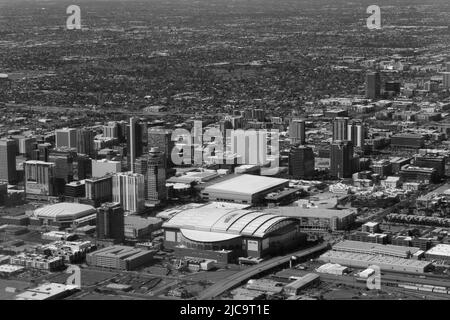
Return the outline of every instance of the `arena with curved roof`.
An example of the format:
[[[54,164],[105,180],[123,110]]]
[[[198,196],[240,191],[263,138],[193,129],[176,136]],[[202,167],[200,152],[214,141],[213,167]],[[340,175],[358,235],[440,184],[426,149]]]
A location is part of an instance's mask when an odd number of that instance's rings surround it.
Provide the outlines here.
[[[240,256],[260,257],[304,241],[305,237],[299,230],[299,222],[296,218],[285,217],[259,211],[228,208],[195,208],[178,213],[163,225],[166,247],[182,246],[199,250],[231,250]]]
[[[49,205],[39,208],[34,211],[34,217],[40,220],[41,223],[51,225],[63,227],[68,227],[74,224],[80,225],[92,220],[95,220],[96,214],[96,209],[92,206],[83,204],[62,202],[57,204]]]

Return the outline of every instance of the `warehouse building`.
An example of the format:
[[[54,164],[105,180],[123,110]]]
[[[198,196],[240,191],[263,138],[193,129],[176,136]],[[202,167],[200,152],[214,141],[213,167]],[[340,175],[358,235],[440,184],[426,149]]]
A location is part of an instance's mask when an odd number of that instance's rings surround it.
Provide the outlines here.
[[[283,290],[287,294],[293,296],[293,295],[297,295],[301,290],[305,288],[316,284],[319,283],[320,279],[319,275],[312,273],[310,273],[286,285]]]
[[[437,245],[429,250],[425,253],[425,258],[430,261],[434,260],[439,261],[445,261],[446,263],[450,262],[450,245],[446,244],[437,244]]]
[[[321,208],[286,207],[278,207],[265,210],[267,212],[281,216],[298,219],[300,223],[300,228],[303,230],[313,231],[344,230],[348,229],[355,220],[355,211],[346,209],[340,210]]]
[[[201,251],[212,251],[227,250],[233,252],[235,258],[242,256],[261,257],[271,253],[277,253],[281,250],[302,244],[306,241],[306,235],[300,232],[297,219],[275,215],[253,210],[246,210],[227,207],[221,208],[200,207],[195,209],[189,209],[179,213],[163,224],[164,235],[166,248],[184,247],[194,249],[194,255]]]
[[[72,285],[67,285],[56,283],[45,283],[35,288],[29,289],[21,293],[16,296],[16,300],[53,300],[62,299],[74,293],[78,289]]]
[[[414,247],[409,247],[390,245],[386,245],[374,243],[362,242],[356,241],[346,240],[333,245],[333,251],[364,254],[379,255],[388,256],[407,259],[411,257],[421,249]]]
[[[121,270],[133,270],[152,261],[154,253],[154,251],[137,249],[132,247],[115,245],[101,249],[86,255],[86,261],[88,265],[101,268]]]
[[[367,268],[373,265],[377,266],[384,271],[390,271],[412,273],[424,273],[432,268],[432,264],[429,262],[410,259],[404,259],[390,256],[372,255],[373,254],[356,253],[330,250],[319,257],[319,260],[328,263],[335,263],[356,268]]]
[[[265,197],[269,194],[283,189],[289,186],[289,180],[276,178],[265,177],[253,175],[244,174],[242,175],[232,176],[230,179],[207,186],[202,192],[202,199],[209,201],[219,201],[240,203],[247,204],[255,204],[263,202]]]

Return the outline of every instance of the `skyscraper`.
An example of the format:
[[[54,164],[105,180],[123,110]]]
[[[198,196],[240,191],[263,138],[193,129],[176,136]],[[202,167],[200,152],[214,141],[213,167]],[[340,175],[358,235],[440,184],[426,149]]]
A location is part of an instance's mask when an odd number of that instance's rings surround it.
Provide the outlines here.
[[[353,147],[352,142],[348,141],[336,141],[332,143],[331,148],[330,171],[331,176],[337,178],[347,178],[351,176],[353,172],[352,171]]]
[[[450,72],[442,72],[443,78],[443,84],[444,88],[450,88]]]
[[[171,155],[173,148],[174,150],[175,143],[172,139],[172,131],[167,129],[161,128],[153,128],[148,131],[148,145],[149,149],[154,147],[158,148],[162,152],[163,152],[166,159],[166,167],[169,168],[173,167],[173,164],[171,160]]]
[[[348,122],[349,118],[345,117],[337,117],[333,120],[332,124],[333,128],[333,141],[335,141],[348,140],[348,128],[347,130]]]
[[[366,135],[366,128],[364,124],[364,123],[353,122],[353,123],[347,125],[348,131],[348,140],[352,142],[355,147],[362,148],[364,147]]]
[[[157,148],[152,148],[149,153],[148,160],[147,180],[148,186],[148,191],[146,199],[153,201],[164,201],[167,199],[166,180],[166,171],[165,158],[164,153]]]
[[[144,148],[147,144],[147,127],[145,123],[140,123],[137,118],[131,117],[128,127],[127,134],[128,164],[131,172],[134,170],[134,162],[136,158],[141,156],[145,152]]]
[[[41,196],[50,196],[54,195],[55,164],[47,162],[31,160],[24,163],[25,179],[25,190],[27,198],[35,198]]]
[[[74,162],[76,161],[77,155],[76,150],[69,148],[59,148],[50,151],[48,158],[50,162],[55,163],[55,192],[58,194],[63,194],[64,190],[65,184],[72,182],[74,178]]]
[[[94,133],[92,130],[88,129],[80,129],[78,130],[77,131],[77,152],[81,154],[84,154],[89,156],[93,156],[94,152]]]
[[[119,203],[104,203],[101,207],[97,209],[97,225],[96,230],[98,239],[110,239],[114,240],[114,243],[122,243],[124,239],[124,211]]]
[[[305,121],[303,120],[294,120],[290,123],[289,130],[289,135],[292,144],[297,144],[304,145],[306,141],[305,126]]]
[[[378,72],[368,72],[366,75],[366,97],[370,99],[375,100],[379,98],[381,93],[381,80],[380,73]]]
[[[17,145],[15,141],[10,139],[2,139],[0,142],[0,181],[4,181],[12,184],[17,182],[16,161]]]
[[[304,146],[292,147],[289,154],[289,175],[295,178],[295,179],[299,179],[310,178],[314,176],[315,164],[315,159],[313,150],[309,147]]]
[[[122,173],[118,173],[113,175],[113,202],[120,203],[125,211],[132,213],[138,213],[144,209],[145,203],[145,197],[144,193],[145,189],[145,185],[144,176],[140,174],[136,174],[131,172],[126,172]]]
[[[63,128],[65,129],[59,129],[55,130],[56,140],[56,146],[57,148],[64,147],[73,148],[77,148],[77,129],[67,128]]]
[[[95,207],[103,203],[112,201],[112,176],[106,176],[99,178],[85,179],[85,191],[86,199],[91,200],[91,201]]]
[[[107,122],[109,123],[105,126],[103,126],[103,135],[104,137],[113,138],[119,138],[119,128],[117,123],[113,121],[111,122]]]

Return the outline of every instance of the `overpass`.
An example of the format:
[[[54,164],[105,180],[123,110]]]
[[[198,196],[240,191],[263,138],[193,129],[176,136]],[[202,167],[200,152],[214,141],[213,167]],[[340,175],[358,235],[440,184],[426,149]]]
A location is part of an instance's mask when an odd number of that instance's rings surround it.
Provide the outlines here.
[[[305,257],[314,253],[324,250],[329,247],[329,243],[322,243],[284,256],[272,258],[257,265],[250,267],[216,283],[204,291],[198,298],[198,300],[210,300],[235,287],[241,283],[259,274],[267,271],[289,262],[292,256],[299,258]]]

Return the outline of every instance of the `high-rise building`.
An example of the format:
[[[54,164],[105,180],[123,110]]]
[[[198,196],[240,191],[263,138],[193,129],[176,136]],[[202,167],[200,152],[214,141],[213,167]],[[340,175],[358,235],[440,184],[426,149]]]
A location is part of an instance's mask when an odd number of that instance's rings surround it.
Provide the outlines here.
[[[93,203],[95,207],[103,203],[112,201],[112,175],[99,178],[85,179],[85,197]]]
[[[450,88],[450,72],[442,72],[443,78],[443,84],[444,88]]]
[[[76,159],[74,163],[74,179],[77,180],[83,180],[92,176],[92,160],[89,156],[82,154],[78,154]]]
[[[348,122],[349,118],[347,117],[337,117],[333,120],[332,124],[333,130],[333,141],[339,141],[348,140],[348,131],[347,126],[348,128]]]
[[[330,171],[331,176],[337,178],[346,178],[351,177],[352,173],[353,146],[351,141],[336,141],[332,143],[331,148]]]
[[[110,239],[114,240],[114,243],[122,243],[124,239],[125,230],[124,223],[124,211],[119,203],[104,203],[101,207],[97,209],[97,221],[96,225],[97,237],[99,239]]]
[[[88,129],[80,129],[78,130],[77,131],[77,151],[78,153],[87,155],[92,156],[94,155],[94,137],[95,135],[93,131]]]
[[[256,120],[257,121],[264,122],[265,120],[265,111],[262,109],[253,109],[252,112],[252,118]]]
[[[40,161],[31,160],[24,163],[25,179],[25,192],[27,198],[34,198],[40,196],[50,196],[54,195],[55,168],[57,166],[53,163]]]
[[[55,192],[58,194],[64,194],[65,185],[73,181],[74,177],[74,162],[76,161],[77,155],[75,149],[65,148],[59,148],[50,151],[48,157],[50,162],[55,163]]]
[[[104,159],[100,160],[92,160],[92,177],[102,177],[108,174],[112,174],[121,172],[121,163],[120,161],[116,161]]]
[[[147,180],[148,188],[147,186],[148,191],[146,199],[150,201],[164,201],[167,199],[166,180],[166,171],[165,158],[164,153],[157,148],[152,148],[149,153],[148,160]]]
[[[305,121],[303,120],[294,120],[290,123],[289,130],[289,135],[292,144],[297,144],[304,145],[306,141],[305,125]]]
[[[63,129],[59,129],[55,130],[56,140],[56,147],[59,148],[64,147],[73,148],[77,149],[77,129],[69,128],[65,128]]]
[[[107,123],[107,125],[103,126],[103,135],[104,137],[113,138],[119,138],[119,127],[117,123],[113,121]]]
[[[153,128],[148,131],[148,145],[149,149],[155,147],[159,149],[160,151],[164,153],[166,160],[165,160],[167,169],[173,167],[173,163],[171,160],[171,154],[174,148],[175,143],[172,139],[172,131],[162,128]]]
[[[366,97],[370,99],[375,100],[379,98],[381,93],[381,80],[380,73],[378,72],[368,72],[366,75]]]
[[[141,212],[144,208],[145,204],[145,194],[144,196],[145,188],[145,180],[143,175],[130,172],[125,172],[123,173],[118,173],[113,175],[113,201],[121,204],[124,210],[133,213],[137,213]]]
[[[295,147],[291,148],[289,156],[289,175],[297,179],[311,178],[314,176],[315,164],[315,159],[313,150],[309,147],[304,146]]]
[[[347,136],[348,140],[352,142],[354,146],[359,148],[363,148],[365,144],[366,134],[366,128],[364,124],[362,123],[353,122],[347,126],[348,131]]]
[[[127,159],[130,171],[134,170],[134,162],[136,158],[141,156],[144,153],[148,138],[147,135],[147,125],[144,123],[140,123],[137,118],[131,117],[129,123],[127,133],[127,143],[128,155]]]
[[[9,139],[2,139],[0,142],[0,181],[8,182],[12,184],[17,182],[16,162],[17,146],[16,141]]]

